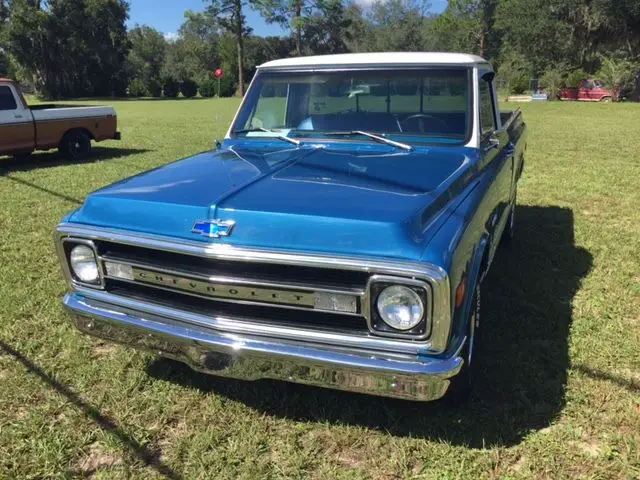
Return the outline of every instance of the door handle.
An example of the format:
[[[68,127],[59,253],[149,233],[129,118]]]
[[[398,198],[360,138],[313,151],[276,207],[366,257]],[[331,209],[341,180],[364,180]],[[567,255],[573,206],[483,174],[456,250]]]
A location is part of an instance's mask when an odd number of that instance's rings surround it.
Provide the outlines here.
[[[498,149],[500,146],[500,141],[496,138],[490,138],[485,146],[484,151],[487,152],[493,149]]]
[[[13,116],[18,119],[24,118],[22,117],[24,116],[20,115],[17,114]]]

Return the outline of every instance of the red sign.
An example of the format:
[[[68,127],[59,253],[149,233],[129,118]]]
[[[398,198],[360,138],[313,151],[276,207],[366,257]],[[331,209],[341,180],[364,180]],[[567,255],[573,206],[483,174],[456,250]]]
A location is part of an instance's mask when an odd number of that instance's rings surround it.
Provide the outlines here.
[[[221,68],[217,68],[214,72],[214,76],[217,78],[221,78],[223,76],[223,72]]]

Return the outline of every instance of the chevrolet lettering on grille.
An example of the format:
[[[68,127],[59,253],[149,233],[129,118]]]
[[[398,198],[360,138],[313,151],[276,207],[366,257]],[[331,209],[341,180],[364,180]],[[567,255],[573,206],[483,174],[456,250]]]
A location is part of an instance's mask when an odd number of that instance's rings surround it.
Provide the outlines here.
[[[165,287],[223,299],[231,299],[301,306],[314,307],[315,297],[312,292],[291,291],[250,287],[238,285],[209,282],[137,268],[133,268],[133,277],[136,282],[158,285]]]

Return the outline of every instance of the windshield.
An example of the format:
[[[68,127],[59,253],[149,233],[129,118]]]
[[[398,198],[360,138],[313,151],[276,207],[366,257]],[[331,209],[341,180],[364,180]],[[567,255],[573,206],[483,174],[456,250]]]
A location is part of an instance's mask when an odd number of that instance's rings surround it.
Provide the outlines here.
[[[244,137],[264,137],[275,136],[320,138],[357,130],[392,137],[407,142],[433,142],[462,143],[467,138],[470,128],[470,77],[467,69],[444,69],[408,70],[360,70],[321,72],[262,72],[254,81],[232,129],[234,135]]]

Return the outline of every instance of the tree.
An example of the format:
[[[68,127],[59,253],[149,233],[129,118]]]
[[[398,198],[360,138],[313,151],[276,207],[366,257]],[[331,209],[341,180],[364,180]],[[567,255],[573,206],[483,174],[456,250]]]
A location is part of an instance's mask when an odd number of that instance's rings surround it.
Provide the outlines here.
[[[268,23],[279,23],[283,28],[287,28],[292,32],[295,42],[295,47],[296,55],[300,56],[303,50],[302,43],[302,33],[309,17],[313,13],[314,4],[309,0],[253,0],[253,5],[257,8]]]
[[[539,73],[560,62],[565,62],[573,68],[583,68],[589,71],[595,70],[601,62],[601,55],[621,51],[629,58],[637,58],[640,47],[640,2],[632,0],[500,0],[496,7],[494,26],[504,48],[515,51],[525,56],[531,63],[535,73]]]
[[[423,34],[422,29],[426,14],[431,5],[428,1],[394,0],[389,0],[383,3],[379,2],[373,4],[368,20],[372,25],[372,35],[367,50],[372,51],[423,51]]]
[[[128,13],[128,5],[122,0],[51,0],[43,10],[38,1],[14,0],[11,4],[11,18],[6,31],[7,50],[19,65],[26,76],[41,88],[44,95],[49,97],[76,96],[102,96],[123,94],[127,84],[125,62],[129,47],[125,24]]]
[[[305,44],[309,46],[309,50],[315,54],[326,54],[345,53],[349,51],[348,42],[353,39],[350,30],[351,24],[351,20],[346,14],[342,0],[320,0],[317,5],[317,11],[308,17],[307,21],[304,26],[303,36]]]
[[[202,79],[198,85],[198,89],[201,96],[205,98],[209,98],[214,96],[217,92],[217,83],[212,77]]]
[[[166,77],[163,82],[163,95],[168,98],[175,98],[178,96],[180,89],[180,83],[172,77]]]
[[[8,76],[10,68],[9,58],[3,46],[5,45],[6,41],[5,37],[6,33],[6,24],[10,16],[9,7],[5,0],[0,0],[0,76]]]
[[[498,77],[507,82],[510,92],[516,94],[523,94],[529,87],[530,79],[533,71],[531,63],[520,53],[513,51],[506,51],[501,58],[500,66],[498,70]]]
[[[568,68],[566,64],[559,64],[548,68],[544,73],[539,80],[539,86],[545,90],[548,96],[549,100],[554,100],[559,98],[561,90],[565,85],[566,81]]]
[[[597,77],[604,85],[608,89],[612,92],[614,101],[620,100],[620,92],[624,89],[630,88],[635,83],[635,73],[638,69],[638,65],[634,65],[634,63],[624,58],[609,57],[601,56],[602,64],[600,69],[597,73]]]
[[[236,43],[237,59],[238,85],[240,95],[244,95],[245,88],[244,81],[244,38],[251,33],[251,29],[246,26],[246,19],[243,13],[243,9],[246,5],[245,0],[210,0],[210,4],[207,10],[207,14],[215,17],[222,28],[233,35]]]
[[[164,62],[166,47],[166,41],[160,32],[148,26],[142,26],[137,25],[127,34],[132,47],[127,58],[128,66],[128,71],[130,79],[139,79],[145,87],[147,95],[155,96],[159,96],[162,84],[161,75],[161,71]]]
[[[590,76],[582,69],[575,69],[568,73],[565,82],[565,86],[571,88],[579,88],[582,82]]]
[[[363,9],[361,6],[355,3],[351,3],[345,8],[344,15],[349,24],[345,41],[348,51],[353,52],[361,52],[366,51],[366,47],[370,43],[368,39],[372,36],[372,29],[370,23],[364,18]]]
[[[126,21],[128,17],[129,4],[124,0],[85,0],[78,2],[79,6],[84,6],[83,13],[83,25],[78,42],[85,45],[83,58],[86,63],[86,83],[87,87],[84,94],[95,96],[113,95],[122,95],[125,91],[128,81],[126,73],[126,60],[130,46],[127,36]],[[56,0],[62,4],[66,0]]]
[[[541,73],[551,65],[564,61],[575,67],[579,64],[572,39],[572,25],[566,21],[569,9],[568,0],[501,0],[496,9],[494,25],[500,35],[503,44],[501,57],[505,57],[505,51],[515,52],[525,58],[531,64],[533,73]]]
[[[187,10],[184,15],[185,19],[179,30],[177,40],[168,43],[165,63],[163,69],[163,77],[171,77],[181,82],[187,78],[202,81],[214,70],[222,64],[219,53],[220,32],[221,28],[216,18],[208,12],[194,12]]]
[[[252,78],[257,66],[270,60],[277,58],[289,57],[295,50],[294,40],[288,37],[262,37],[251,35],[247,37],[245,44],[246,48],[245,60],[246,60],[244,72],[247,82]],[[228,48],[226,43],[221,46],[221,56],[228,57],[225,52]]]
[[[185,79],[180,86],[180,91],[185,98],[190,98],[195,97],[198,91],[198,86],[196,82],[190,79]]]
[[[493,22],[497,0],[450,0],[444,13],[436,20],[434,27],[438,34],[438,42],[440,49],[473,53],[477,54],[483,57],[491,57],[497,55],[498,43],[493,30]]]

